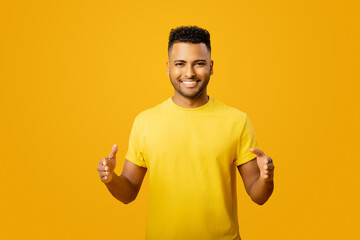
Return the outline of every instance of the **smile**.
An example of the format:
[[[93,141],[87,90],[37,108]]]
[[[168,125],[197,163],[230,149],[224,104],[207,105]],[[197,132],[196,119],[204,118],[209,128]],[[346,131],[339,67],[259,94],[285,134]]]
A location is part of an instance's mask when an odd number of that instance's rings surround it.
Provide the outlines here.
[[[181,83],[185,85],[183,86],[190,87],[195,87],[196,86],[199,81],[200,83],[200,80],[194,81],[182,81],[180,80]]]

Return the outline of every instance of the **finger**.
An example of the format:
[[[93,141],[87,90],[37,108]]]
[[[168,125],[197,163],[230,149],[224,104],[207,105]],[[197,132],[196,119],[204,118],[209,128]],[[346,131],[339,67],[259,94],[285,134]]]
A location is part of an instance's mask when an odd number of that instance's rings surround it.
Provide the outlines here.
[[[264,152],[256,148],[251,148],[250,151],[255,154],[259,157],[265,156]]]
[[[264,178],[268,178],[272,177],[273,173],[273,169],[268,167],[269,166],[265,165],[262,171],[262,176],[263,174]]]
[[[103,171],[99,172],[100,179],[101,178],[108,177],[109,176],[109,172],[105,171]]]
[[[105,165],[105,166],[101,164],[99,164],[97,168],[98,171],[100,172],[104,172],[109,171],[109,167]]]
[[[102,177],[101,180],[105,183],[106,183],[110,182],[112,178],[111,177],[110,175],[106,175]]]
[[[104,182],[109,178],[107,176],[103,176],[102,178],[101,176],[102,181],[104,181]]]
[[[272,180],[273,179],[273,175],[269,173],[268,174],[264,174],[263,177],[264,179],[268,180]]]
[[[274,169],[274,164],[272,163],[268,163],[267,165],[267,169],[272,170]]]
[[[103,165],[104,163],[105,160],[106,162],[106,158],[103,158],[99,160],[99,164]]]
[[[111,153],[109,155],[110,160],[111,159],[116,155],[118,148],[118,147],[115,143],[112,148]]]
[[[101,164],[99,164],[97,168],[97,169],[99,172],[104,170],[104,166]]]
[[[269,179],[272,179],[274,174],[274,172],[273,171],[269,171],[265,174],[263,175],[267,175]]]
[[[267,180],[273,180],[273,174],[268,174],[267,177],[268,175]]]

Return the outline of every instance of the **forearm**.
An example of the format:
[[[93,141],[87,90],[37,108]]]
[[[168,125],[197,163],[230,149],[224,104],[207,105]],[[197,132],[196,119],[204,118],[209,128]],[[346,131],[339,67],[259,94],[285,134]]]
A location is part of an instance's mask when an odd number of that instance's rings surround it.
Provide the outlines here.
[[[260,205],[262,205],[268,200],[272,193],[273,192],[274,184],[273,180],[269,181],[264,180],[264,179],[260,177],[256,180],[255,180],[251,186],[249,193],[250,196],[252,200],[256,203]]]
[[[125,204],[127,204],[133,201],[136,197],[136,192],[133,185],[131,183],[126,177],[122,176],[123,175],[118,176],[114,173],[112,174],[114,174],[111,181],[109,183],[105,183],[106,186],[112,195],[117,199]]]

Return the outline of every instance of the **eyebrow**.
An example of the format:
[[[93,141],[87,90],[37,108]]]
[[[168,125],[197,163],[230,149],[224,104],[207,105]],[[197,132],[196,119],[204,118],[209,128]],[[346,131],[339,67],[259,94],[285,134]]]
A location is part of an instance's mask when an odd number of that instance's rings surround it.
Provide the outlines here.
[[[206,62],[206,60],[204,59],[196,59],[198,60],[194,60],[194,62],[204,62],[202,61]],[[184,60],[174,60],[174,64],[176,62],[187,62]]]

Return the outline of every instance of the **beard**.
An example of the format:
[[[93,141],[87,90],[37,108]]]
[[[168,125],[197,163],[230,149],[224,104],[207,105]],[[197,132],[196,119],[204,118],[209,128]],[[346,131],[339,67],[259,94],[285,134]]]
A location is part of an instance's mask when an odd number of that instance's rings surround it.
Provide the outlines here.
[[[170,75],[170,81],[176,92],[177,92],[183,96],[183,97],[193,99],[197,98],[207,87],[208,83],[209,83],[210,75],[205,80],[205,81],[202,80],[198,83],[202,84],[198,87],[197,91],[191,92],[184,91],[182,90],[180,84],[181,84],[177,79],[175,84],[173,80]]]

